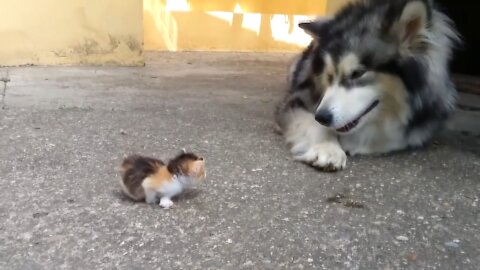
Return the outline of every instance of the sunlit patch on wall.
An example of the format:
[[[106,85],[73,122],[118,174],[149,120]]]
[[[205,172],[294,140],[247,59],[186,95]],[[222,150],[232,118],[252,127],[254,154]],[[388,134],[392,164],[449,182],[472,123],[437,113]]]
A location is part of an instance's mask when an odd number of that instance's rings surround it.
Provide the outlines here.
[[[166,9],[169,11],[190,11],[190,4],[189,6],[188,0],[167,0],[166,3]]]
[[[304,46],[308,45],[312,38],[297,26],[301,22],[307,21],[312,18],[308,16],[296,15],[273,15],[271,19],[271,25],[272,37],[274,40],[294,44]]]
[[[265,51],[297,51],[310,43],[311,37],[298,27],[299,23],[313,18],[306,13],[292,14],[293,10],[301,11],[297,8],[305,4],[311,5],[314,11],[316,7],[322,7],[323,1],[318,2],[308,1],[301,5],[292,0],[283,0],[285,5],[278,5],[266,1],[262,4],[252,0],[227,0],[223,1],[217,0],[144,0],[145,11],[149,10],[145,17],[151,21],[145,24],[145,48],[156,50],[188,50],[192,49]],[[285,8],[288,6],[293,9]],[[262,12],[265,8],[266,12]],[[149,18],[150,14],[153,18]]]

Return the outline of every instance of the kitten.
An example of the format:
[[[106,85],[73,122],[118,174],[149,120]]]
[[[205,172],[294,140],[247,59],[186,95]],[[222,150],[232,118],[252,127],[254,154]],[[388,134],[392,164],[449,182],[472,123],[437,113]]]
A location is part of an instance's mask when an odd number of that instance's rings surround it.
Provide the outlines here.
[[[152,204],[156,202],[157,195],[160,195],[160,206],[167,209],[173,206],[171,198],[181,193],[187,187],[193,186],[204,181],[206,177],[205,164],[204,158],[191,153],[182,152],[173,159],[167,164],[158,159],[136,155],[132,155],[124,159],[122,166],[122,176],[121,183],[124,193],[133,200],[138,201],[145,199],[147,203]]]

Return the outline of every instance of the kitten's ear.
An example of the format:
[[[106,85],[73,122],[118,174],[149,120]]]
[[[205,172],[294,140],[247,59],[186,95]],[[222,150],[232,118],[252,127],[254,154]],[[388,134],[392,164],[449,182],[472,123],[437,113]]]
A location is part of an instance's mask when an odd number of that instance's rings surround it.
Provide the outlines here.
[[[312,21],[299,23],[299,27],[305,31],[306,33],[310,35],[314,38],[319,38],[322,30],[325,26],[326,24],[332,20],[332,17],[323,17]]]
[[[430,1],[424,0],[418,0],[414,1],[409,1],[402,9],[398,21],[394,23],[391,29],[391,34],[397,38],[401,42],[402,46],[409,47],[417,41],[417,37],[427,28],[428,21],[431,10]]]

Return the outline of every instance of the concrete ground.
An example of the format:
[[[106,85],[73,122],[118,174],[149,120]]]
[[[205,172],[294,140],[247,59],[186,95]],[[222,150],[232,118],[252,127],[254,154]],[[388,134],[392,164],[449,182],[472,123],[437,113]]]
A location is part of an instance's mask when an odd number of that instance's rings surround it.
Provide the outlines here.
[[[275,104],[284,92],[286,66],[291,54],[158,53],[149,55],[149,64],[143,68],[32,67],[0,69],[0,75],[6,83],[5,97],[1,96],[0,125],[0,269],[478,269],[480,262],[480,161],[479,112],[474,110],[461,111],[450,127],[457,130],[444,132],[428,149],[386,156],[349,158],[347,170],[337,173],[322,173],[292,160],[281,138],[273,132],[272,114]],[[167,158],[178,152],[183,147],[207,156],[208,178],[207,184],[180,197],[176,208],[170,210],[126,200],[119,191],[119,165],[125,154],[138,153]],[[4,83],[0,81],[0,95]]]

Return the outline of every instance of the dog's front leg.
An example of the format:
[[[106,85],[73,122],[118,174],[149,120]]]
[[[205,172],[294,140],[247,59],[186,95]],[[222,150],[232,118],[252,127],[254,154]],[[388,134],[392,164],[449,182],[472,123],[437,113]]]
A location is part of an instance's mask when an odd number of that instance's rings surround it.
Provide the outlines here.
[[[330,171],[335,171],[343,169],[346,164],[347,157],[340,145],[336,134],[331,130],[319,124],[314,118],[314,114],[302,109],[298,108],[284,112],[283,133],[293,155],[295,160],[301,161],[323,170]]]

